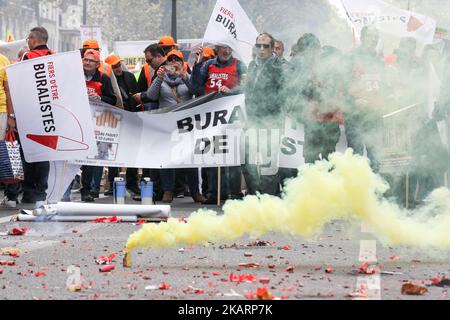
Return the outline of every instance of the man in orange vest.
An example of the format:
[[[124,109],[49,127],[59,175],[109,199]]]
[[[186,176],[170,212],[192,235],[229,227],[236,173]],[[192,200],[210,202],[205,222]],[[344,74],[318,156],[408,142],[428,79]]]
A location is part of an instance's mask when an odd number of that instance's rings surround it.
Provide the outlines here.
[[[154,74],[154,61],[153,63],[154,58],[152,54],[152,48],[157,45],[155,43],[154,45],[150,45],[144,50],[145,58],[146,62],[142,68],[138,79],[138,92],[146,92],[150,86],[151,85]],[[144,104],[141,104],[142,111],[144,111]],[[150,101],[146,101],[144,102],[148,102]]]
[[[44,205],[47,197],[46,191],[48,187],[48,178],[50,165],[48,161],[33,163],[28,163],[24,160],[24,169],[23,194],[22,203],[34,204],[38,207]],[[27,40],[30,51],[24,54],[22,61],[33,59],[54,54],[47,46],[48,38],[48,33],[46,29],[42,27],[36,27],[31,30]]]
[[[120,89],[115,76],[110,65],[107,64],[100,60],[100,64],[98,68],[99,72],[107,75],[111,80],[112,86],[117,99],[116,107],[123,109],[124,107],[123,101],[121,95]],[[97,40],[93,39],[89,39],[83,42],[83,47],[81,50],[82,58],[85,52],[90,49],[100,52],[101,50]]]

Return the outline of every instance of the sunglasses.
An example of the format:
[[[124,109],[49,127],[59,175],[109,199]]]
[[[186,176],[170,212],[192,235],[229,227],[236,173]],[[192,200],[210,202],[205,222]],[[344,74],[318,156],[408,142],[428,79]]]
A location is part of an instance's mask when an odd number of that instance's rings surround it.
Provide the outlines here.
[[[89,63],[97,63],[100,61],[84,58],[86,59],[83,59],[84,62]]]
[[[174,62],[174,61],[178,62],[182,62],[182,60],[175,56],[172,56],[167,59],[169,62]]]
[[[256,44],[255,47],[259,49],[267,49],[271,48],[271,45],[269,44]]]

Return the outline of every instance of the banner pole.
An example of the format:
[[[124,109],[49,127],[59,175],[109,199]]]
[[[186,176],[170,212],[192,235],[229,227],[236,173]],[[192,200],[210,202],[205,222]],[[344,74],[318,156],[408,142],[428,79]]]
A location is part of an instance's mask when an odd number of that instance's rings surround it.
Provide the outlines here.
[[[218,184],[217,191],[218,189],[217,198],[217,206],[221,207],[221,167],[218,167]]]
[[[407,172],[406,175],[406,209],[408,209],[409,205],[409,172]]]

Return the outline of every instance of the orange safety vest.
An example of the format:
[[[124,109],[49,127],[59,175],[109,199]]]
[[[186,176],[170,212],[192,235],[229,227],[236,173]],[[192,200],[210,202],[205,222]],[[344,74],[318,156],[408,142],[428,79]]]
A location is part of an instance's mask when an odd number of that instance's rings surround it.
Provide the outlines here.
[[[150,86],[152,82],[152,71],[149,64],[145,63],[147,64],[144,64],[144,69],[145,75],[147,82],[148,87],[150,87]]]

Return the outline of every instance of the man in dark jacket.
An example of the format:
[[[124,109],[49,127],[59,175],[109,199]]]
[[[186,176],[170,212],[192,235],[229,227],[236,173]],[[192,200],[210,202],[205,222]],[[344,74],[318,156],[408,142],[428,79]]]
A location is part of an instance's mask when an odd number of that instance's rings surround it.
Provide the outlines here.
[[[283,86],[283,63],[278,56],[273,53],[275,43],[275,39],[269,34],[263,33],[256,39],[257,57],[250,64],[248,70],[248,80],[245,88],[246,98],[247,124],[247,129],[282,129],[281,113],[284,102],[281,93]],[[256,165],[248,163],[248,157],[246,157],[246,163],[243,167],[244,174],[250,194],[254,194],[257,192],[273,195],[280,195],[280,179],[278,168],[273,168],[274,164],[270,164],[270,168],[257,167]],[[272,149],[272,153],[278,151]]]
[[[112,106],[115,106],[117,99],[114,93],[110,78],[106,74],[101,74],[98,70],[100,63],[100,55],[98,51],[90,49],[85,52],[83,60],[83,66],[89,98],[95,100],[100,100]],[[91,183],[96,172],[96,170],[103,172],[103,167],[83,166],[82,185],[81,193],[83,202],[94,202],[94,198],[91,193],[93,192],[97,192],[100,186],[94,186],[91,191]]]
[[[44,204],[47,196],[46,191],[48,187],[48,178],[50,165],[48,161],[44,162],[28,163],[24,161],[24,170],[23,193],[22,203],[27,203],[34,204],[38,207]],[[27,40],[30,51],[24,54],[22,61],[41,57],[53,54],[53,52],[47,47],[48,37],[48,33],[46,29],[42,27],[36,27],[31,30]]]
[[[116,77],[124,105],[125,110],[131,112],[139,112],[137,103],[133,97],[134,94],[138,93],[138,88],[135,76],[122,65],[122,61],[120,57],[116,55],[111,55],[104,61],[111,65],[113,71]],[[138,176],[138,170],[135,168],[128,168],[126,176],[126,188],[136,195],[140,195],[140,191],[137,180]],[[114,178],[118,176],[119,172],[119,168],[115,167],[110,167],[108,173],[108,178],[110,185],[110,190],[104,193],[107,195],[113,195],[112,189]]]

